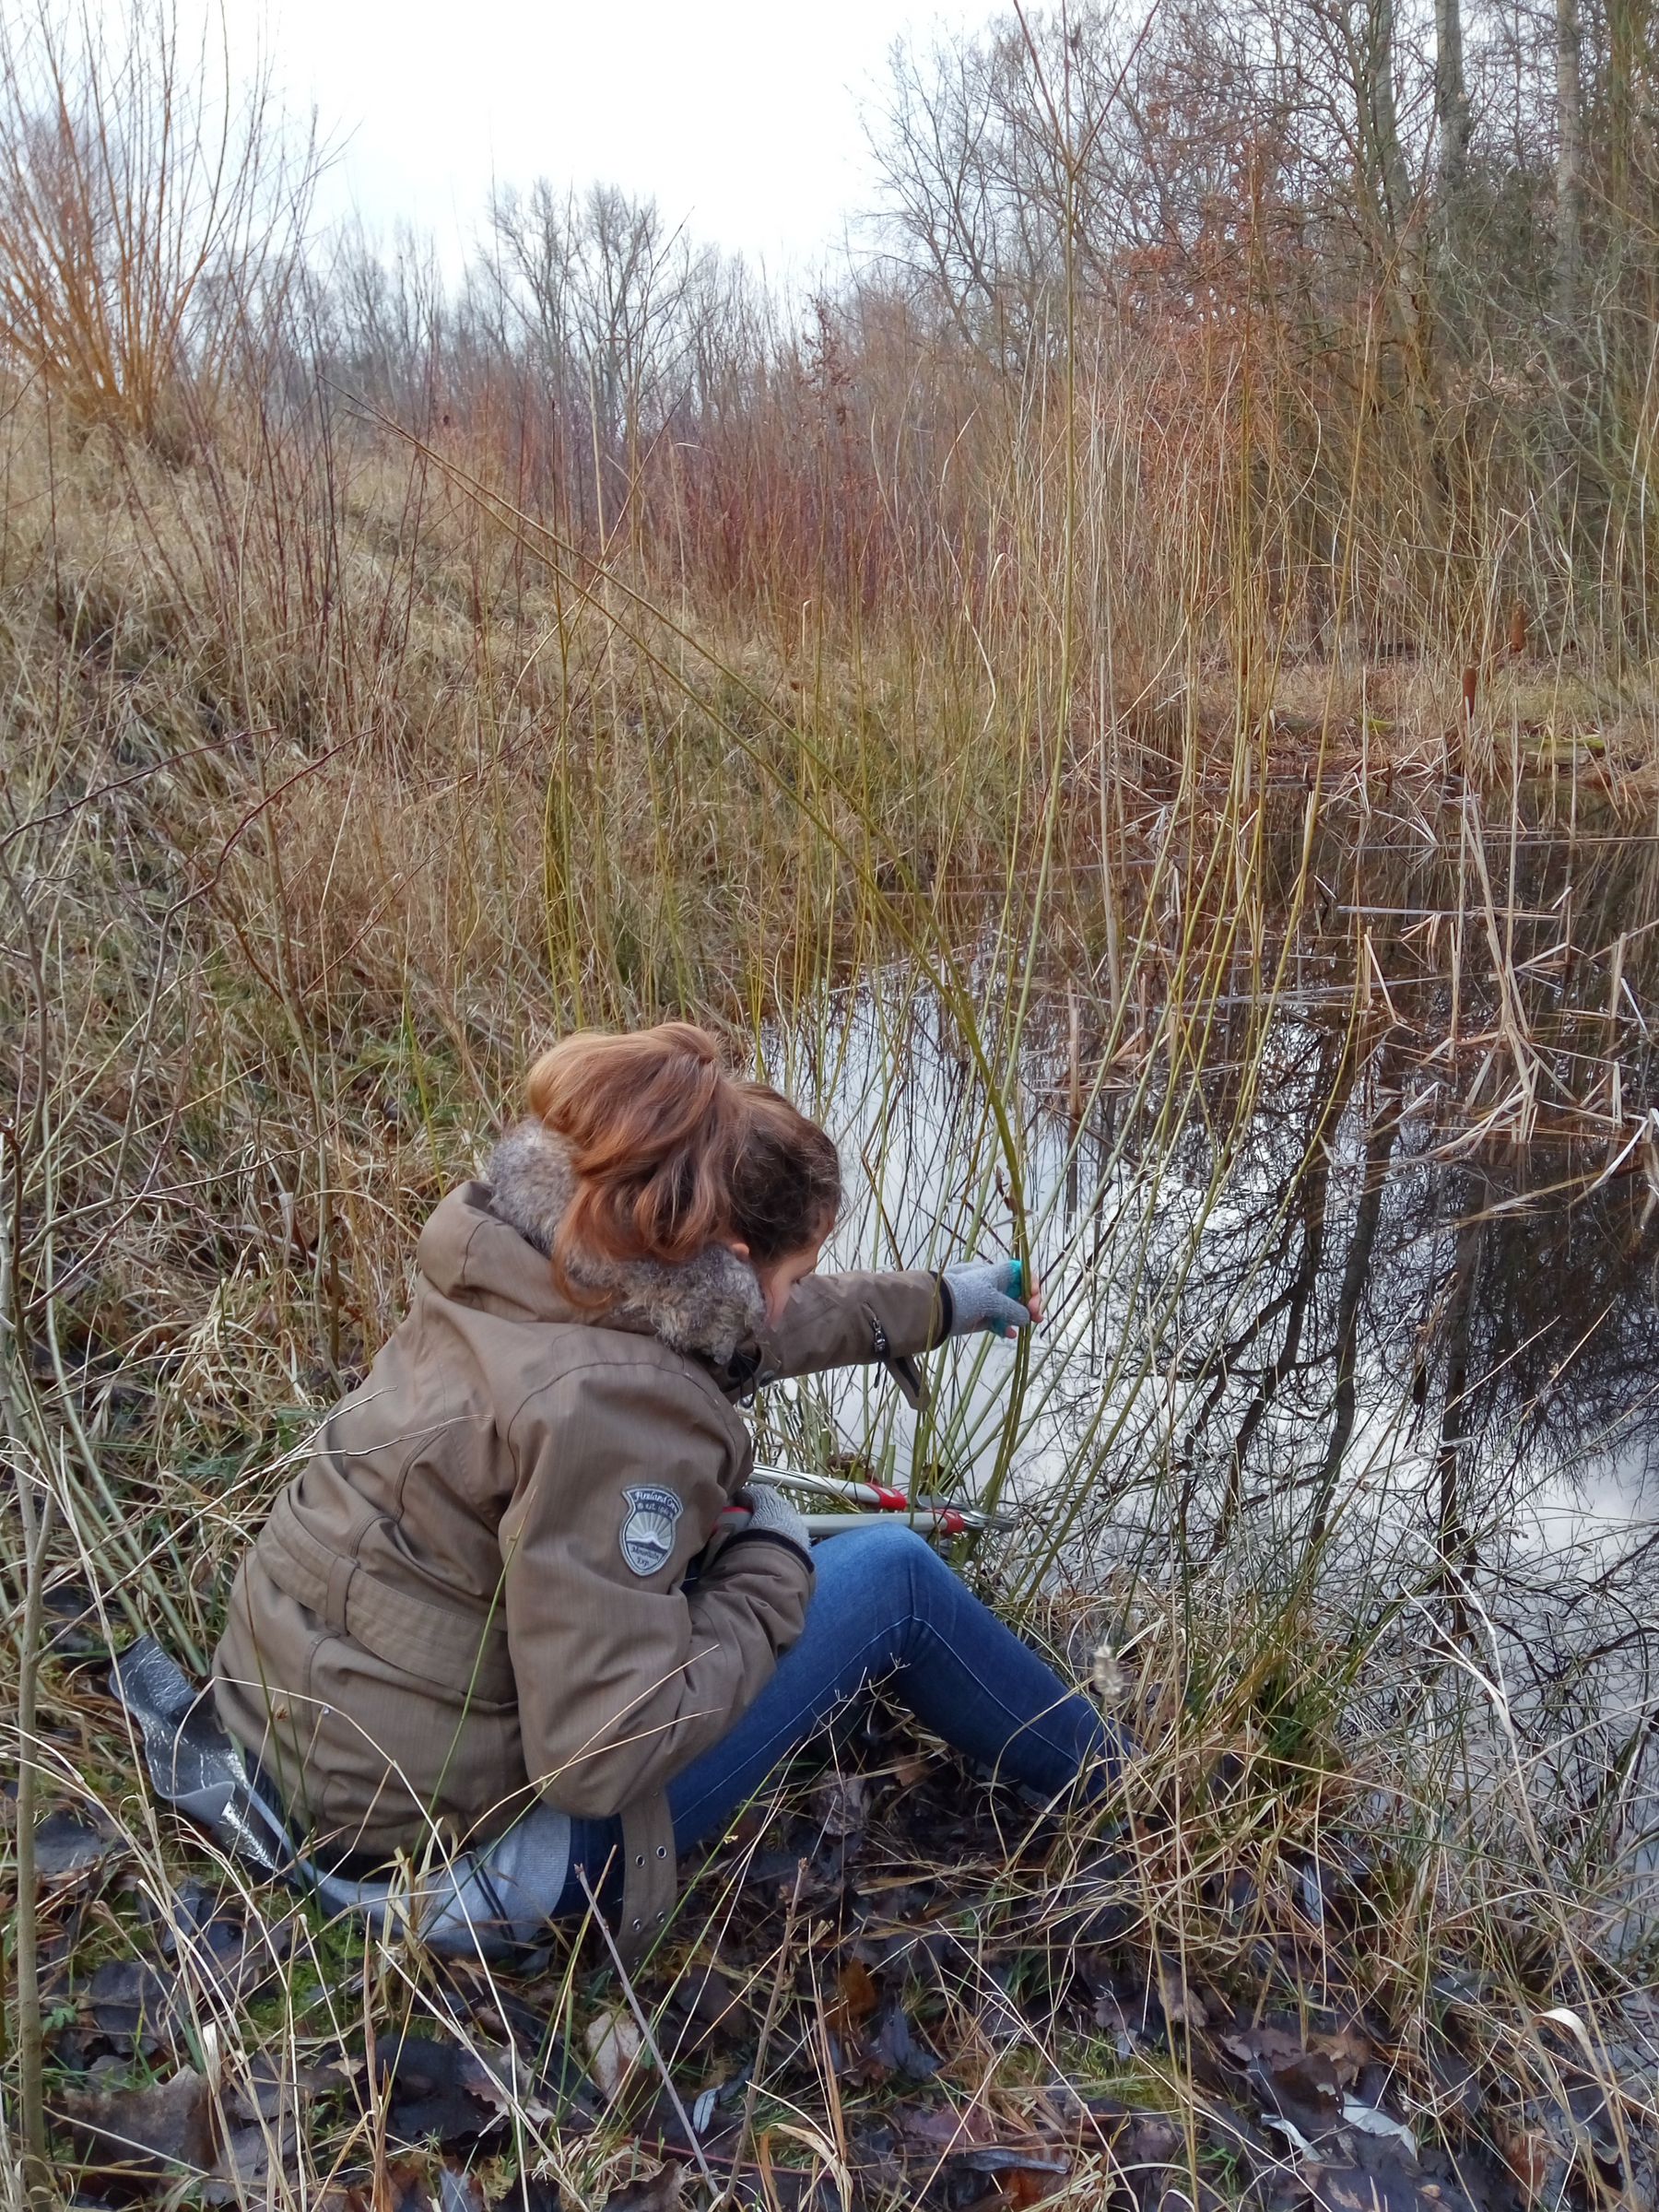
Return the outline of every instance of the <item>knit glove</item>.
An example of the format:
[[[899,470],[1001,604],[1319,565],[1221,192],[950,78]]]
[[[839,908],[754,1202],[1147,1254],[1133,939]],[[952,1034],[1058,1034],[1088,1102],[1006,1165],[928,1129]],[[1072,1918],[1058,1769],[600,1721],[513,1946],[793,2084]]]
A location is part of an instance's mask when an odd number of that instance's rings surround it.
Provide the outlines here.
[[[740,1490],[733,1505],[747,1508],[747,1521],[738,1533],[768,1535],[790,1544],[810,1561],[812,1538],[803,1513],[776,1488],[765,1482],[758,1482]]]
[[[951,1318],[950,1335],[960,1337],[981,1328],[1004,1338],[1031,1324],[1030,1312],[1020,1300],[1025,1289],[1025,1270],[1020,1259],[983,1260],[975,1258],[943,1269],[941,1277],[950,1296]]]

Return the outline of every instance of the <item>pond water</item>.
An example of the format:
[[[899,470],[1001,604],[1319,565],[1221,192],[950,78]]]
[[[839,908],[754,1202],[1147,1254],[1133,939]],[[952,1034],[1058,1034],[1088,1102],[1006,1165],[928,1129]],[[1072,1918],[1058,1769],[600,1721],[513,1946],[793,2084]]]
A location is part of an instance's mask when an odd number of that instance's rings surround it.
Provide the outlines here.
[[[1013,1504],[1019,1523],[993,1558],[1006,1587],[1167,1588],[1196,1572],[1284,1601],[1300,1588],[1351,1608],[1397,1604],[1422,1635],[1481,1651],[1528,1736],[1539,1791],[1593,1795],[1615,1765],[1629,1785],[1617,1847],[1632,1868],[1650,1868],[1659,1627],[1659,840],[1571,823],[1490,834],[1455,808],[1453,826],[1411,815],[1331,826],[1301,884],[1230,968],[1210,962],[1206,994],[1173,1009],[1141,980],[1109,996],[1097,969],[1024,979],[983,943],[963,955],[976,1017],[901,970],[824,1006],[812,1024],[774,1041],[777,1073],[835,1129],[856,1187],[833,1257],[840,1264],[938,1265],[966,1250],[1029,1250],[1044,1283],[1050,1318],[1025,1350],[978,1339],[938,1360],[935,1406],[921,1420],[864,1372],[800,1387],[768,1415],[778,1448],[822,1463],[840,1451],[917,1486]],[[1158,947],[1142,929],[1142,976],[1173,971]]]

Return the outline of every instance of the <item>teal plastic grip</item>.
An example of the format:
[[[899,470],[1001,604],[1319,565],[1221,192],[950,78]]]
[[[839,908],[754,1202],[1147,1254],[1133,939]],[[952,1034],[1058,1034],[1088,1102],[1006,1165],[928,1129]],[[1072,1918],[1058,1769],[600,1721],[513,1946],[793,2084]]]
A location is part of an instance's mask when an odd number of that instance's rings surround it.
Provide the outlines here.
[[[1025,1267],[1022,1259],[1014,1256],[1008,1263],[1011,1272],[1011,1279],[1008,1295],[1023,1304],[1025,1299]],[[1018,1332],[1011,1324],[998,1328],[995,1333],[998,1337],[1006,1340],[1016,1335]]]

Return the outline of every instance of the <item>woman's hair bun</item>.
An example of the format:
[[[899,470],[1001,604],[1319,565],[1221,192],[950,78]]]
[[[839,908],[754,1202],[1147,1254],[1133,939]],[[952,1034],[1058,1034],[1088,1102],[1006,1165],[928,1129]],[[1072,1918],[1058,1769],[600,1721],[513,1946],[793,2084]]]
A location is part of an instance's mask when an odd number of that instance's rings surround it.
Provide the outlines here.
[[[530,1069],[527,1088],[531,1111],[568,1148],[576,1188],[555,1241],[554,1265],[562,1288],[574,1295],[571,1266],[585,1254],[614,1261],[641,1258],[679,1264],[716,1241],[741,1241],[760,1265],[814,1242],[839,1208],[841,1192],[839,1159],[827,1135],[773,1089],[728,1074],[718,1038],[693,1023],[671,1021],[632,1033],[576,1032],[544,1053]]]

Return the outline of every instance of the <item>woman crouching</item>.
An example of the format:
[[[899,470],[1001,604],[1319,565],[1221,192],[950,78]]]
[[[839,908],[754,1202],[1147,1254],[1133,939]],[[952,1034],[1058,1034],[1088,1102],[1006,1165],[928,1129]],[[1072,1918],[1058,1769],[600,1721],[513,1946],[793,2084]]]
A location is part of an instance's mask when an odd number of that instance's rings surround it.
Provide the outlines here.
[[[737,1403],[775,1378],[880,1360],[913,1399],[922,1385],[912,1359],[954,1334],[1030,1325],[1041,1306],[1011,1299],[1009,1264],[814,1277],[842,1196],[837,1153],[826,1135],[773,1089],[727,1074],[712,1036],[674,1022],[632,1036],[575,1035],[546,1053],[529,1075],[531,1116],[498,1147],[486,1174],[443,1199],[420,1236],[413,1305],[359,1386],[335,1408],[239,1571],[214,1669],[217,1703],[265,1797],[300,1838],[327,1898],[374,1908],[398,1853],[419,1864],[421,1932],[436,1948],[491,1951],[536,1941],[547,1922],[615,1898],[625,1957],[650,1945],[673,1907],[677,1854],[720,1832],[776,1765],[864,1682],[881,1677],[925,1725],[1005,1778],[1053,1794],[1105,1746],[1100,1720],[904,1524],[859,1529],[813,1550],[803,1517],[771,1487],[747,1487],[754,1450]]]

